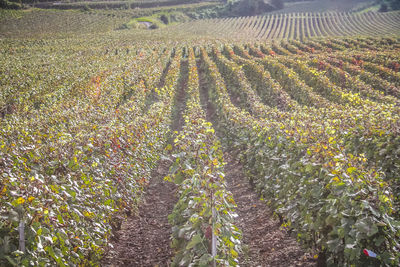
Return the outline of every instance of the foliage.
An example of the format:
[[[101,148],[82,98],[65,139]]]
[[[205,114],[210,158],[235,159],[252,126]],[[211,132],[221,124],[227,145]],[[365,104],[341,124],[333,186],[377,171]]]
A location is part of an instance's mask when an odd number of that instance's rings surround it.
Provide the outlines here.
[[[164,24],[168,24],[169,22],[169,21],[168,17],[164,14],[163,13],[160,17],[160,19]]]
[[[22,5],[18,3],[13,2],[6,0],[0,0],[0,9],[12,9],[16,10],[18,9],[22,9]]]
[[[262,0],[237,0],[239,1],[234,1],[228,2],[226,9],[227,9],[227,13],[224,15],[231,16],[252,16],[262,14],[271,11],[275,9],[278,9],[283,6],[282,2],[279,0],[275,0],[274,5],[274,6],[269,5],[267,4]]]
[[[167,177],[168,180],[174,180],[179,186],[179,199],[172,214],[168,217],[173,227],[173,246],[176,250],[173,264],[177,266],[185,266],[192,264],[203,266],[211,265],[212,260],[217,262],[218,266],[236,266],[238,263],[237,259],[240,251],[240,231],[233,223],[233,219],[237,216],[233,211],[235,204],[231,193],[226,190],[225,186],[223,169],[224,163],[221,148],[211,124],[205,120],[205,114],[200,105],[197,70],[195,63],[193,50],[189,49],[189,76],[188,89],[189,99],[184,117],[185,123],[182,130],[176,138],[174,142],[176,154],[173,155],[174,162],[171,168],[171,176]],[[216,242],[216,254],[213,258],[212,249],[212,242]]]
[[[120,219],[126,213],[135,212],[143,187],[149,182],[151,170],[155,165],[164,147],[170,123],[171,103],[169,90],[159,90],[160,101],[155,102],[147,112],[144,105],[149,91],[145,84],[152,88],[159,77],[169,55],[161,50],[156,52],[138,53],[132,61],[118,66],[118,55],[103,55],[110,58],[109,65],[113,71],[95,75],[86,83],[73,84],[67,79],[61,82],[63,68],[57,69],[50,64],[40,67],[47,73],[60,72],[56,75],[41,79],[25,72],[27,82],[38,87],[24,92],[22,85],[18,93],[19,99],[13,99],[13,94],[5,95],[8,86],[20,79],[12,74],[12,68],[20,68],[19,62],[11,61],[7,62],[9,70],[4,71],[1,100],[2,122],[0,148],[2,176],[1,185],[1,246],[0,265],[36,266],[45,265],[93,264],[99,260],[113,229],[119,227]],[[72,80],[87,76],[79,68],[83,66],[82,47],[76,55],[80,60],[72,61]],[[19,252],[19,234],[16,230],[22,223],[26,242],[26,253]],[[101,60],[91,62],[94,66],[84,69],[89,72],[105,66]],[[140,72],[149,73],[145,80],[140,80]],[[33,63],[42,64],[34,56]],[[59,58],[66,62],[61,52]],[[43,50],[38,56],[44,56]]]
[[[221,265],[237,265],[240,252],[240,231],[235,225],[235,202],[224,181],[224,160],[216,128],[222,141],[241,149],[241,162],[245,165],[246,175],[275,211],[283,226],[289,229],[305,247],[318,253],[331,266],[399,265],[400,215],[399,147],[400,111],[400,46],[398,37],[373,38],[353,36],[359,33],[382,34],[398,32],[397,13],[373,14],[310,13],[259,17],[202,20],[165,27],[162,31],[143,31],[130,24],[139,13],[134,10],[91,11],[23,10],[2,10],[0,28],[0,170],[0,265],[97,265],[113,234],[127,213],[134,213],[158,160],[165,152],[165,147],[173,153],[169,179],[177,183],[179,200],[169,218],[173,228],[174,265],[208,265],[214,260]],[[187,91],[188,99],[184,112],[185,126],[175,136],[174,146],[166,147],[179,76],[187,75],[180,66],[187,59],[189,67]],[[199,72],[203,72],[205,87],[216,110],[215,122],[209,123],[199,99]],[[157,18],[164,14],[171,22],[177,13],[153,9],[147,15]],[[366,248],[378,253],[377,259],[366,258],[361,252]],[[349,35],[345,38],[307,39],[308,37]],[[217,249],[214,259],[211,251],[213,235],[216,239]],[[25,253],[19,239],[20,233],[25,235]],[[133,30],[113,31],[124,24]],[[248,39],[271,39],[275,42],[256,42]],[[218,42],[205,36],[218,36]]]
[[[275,53],[270,56],[255,53],[263,59],[256,60],[264,65],[286,90],[297,87],[291,96],[299,102],[305,94],[310,99],[302,103],[311,107],[289,106],[291,112],[285,112],[265,106],[253,92],[239,66],[224,59],[214,46],[213,53],[216,64],[209,60],[204,50],[201,55],[213,87],[214,101],[217,106],[220,122],[230,133],[231,142],[239,142],[244,147],[243,158],[248,170],[247,174],[263,195],[282,217],[286,221],[285,225],[295,231],[299,240],[309,247],[320,251],[321,259],[326,257],[329,265],[372,264],[362,253],[362,248],[370,248],[379,254],[378,259],[382,265],[395,265],[398,261],[398,250],[399,224],[395,192],[390,190],[397,190],[388,174],[375,170],[386,164],[368,156],[376,149],[372,148],[361,154],[358,146],[368,148],[366,143],[348,146],[350,138],[354,140],[363,140],[382,127],[386,129],[385,138],[391,138],[390,131],[397,132],[389,125],[398,124],[397,109],[389,104],[379,104],[366,99],[359,100],[363,108],[353,107],[354,99],[348,104],[340,104],[340,108],[328,103],[313,92],[326,93],[321,91],[330,83],[320,73],[312,89],[300,79],[309,80],[303,70],[299,68],[297,73],[278,63],[287,60],[284,56],[275,61]],[[235,82],[229,86],[231,93],[239,93],[244,110],[240,110],[230,102],[227,88],[222,77],[227,77]],[[233,51],[227,48],[227,55],[245,64],[255,64],[251,60],[247,61],[236,57]],[[245,58],[255,59],[238,46],[237,51]],[[389,149],[393,153],[388,157],[398,158],[396,151]],[[395,140],[381,140],[382,144],[390,144]],[[380,111],[370,115],[372,106]],[[340,94],[345,98],[351,96]],[[248,114],[245,110],[249,110],[252,115]],[[320,81],[321,89],[317,88]]]
[[[379,5],[380,3],[379,10],[377,11],[381,12],[385,12],[399,10],[400,8],[400,1],[396,0],[386,0],[388,1],[381,0],[383,1],[378,1]]]
[[[387,4],[383,3],[380,5],[380,7],[378,11],[381,12],[387,12],[388,11],[388,7]]]
[[[103,10],[112,9],[116,10],[120,9],[123,10],[127,10],[131,13],[139,13],[139,15],[149,15],[149,13],[159,12],[162,10],[171,10],[179,11],[200,10],[206,8],[212,8],[219,4],[217,3],[194,2],[187,0],[172,0],[142,1],[77,1],[65,2],[54,3],[50,1],[40,1],[33,3],[33,0],[23,0],[24,3],[31,4],[38,8],[47,9],[57,9],[64,10],[77,9],[81,9],[87,6],[91,9],[98,10]]]

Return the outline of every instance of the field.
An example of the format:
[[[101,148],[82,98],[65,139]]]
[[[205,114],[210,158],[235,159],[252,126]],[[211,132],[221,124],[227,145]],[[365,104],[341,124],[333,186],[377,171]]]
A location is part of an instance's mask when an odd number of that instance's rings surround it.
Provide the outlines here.
[[[340,12],[288,13],[253,17],[195,20],[155,29],[122,29],[132,18],[134,10],[65,11],[32,9],[21,11],[0,11],[0,266],[167,266],[238,266],[399,266],[400,259],[400,13],[344,13]]]
[[[189,35],[195,34],[209,36],[215,38],[233,39],[239,41],[251,39],[262,40],[278,40],[285,39],[289,40],[296,39],[303,39],[317,37],[333,37],[361,35],[372,36],[376,36],[389,35],[398,36],[399,32],[400,16],[400,12],[390,12],[382,14],[373,12],[367,12],[362,14],[341,12],[318,12],[314,13],[309,12],[305,13],[283,13],[261,16],[234,18],[222,18],[192,21],[175,26],[179,31]],[[174,27],[169,30],[173,31]]]

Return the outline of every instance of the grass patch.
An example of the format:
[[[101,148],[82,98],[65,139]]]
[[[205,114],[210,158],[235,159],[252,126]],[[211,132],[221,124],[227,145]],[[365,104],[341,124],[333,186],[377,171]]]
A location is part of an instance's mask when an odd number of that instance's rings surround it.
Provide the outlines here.
[[[181,22],[185,22],[190,20],[190,18],[182,12],[174,11],[171,12],[165,11],[159,12],[149,16],[145,16],[137,18],[131,19],[128,23],[124,23],[119,29],[139,29],[139,28],[143,29],[145,28],[156,29],[165,27],[169,25]],[[151,26],[146,25],[146,23],[151,23]]]
[[[161,28],[166,26],[159,20],[155,17],[153,16],[149,16],[151,17],[144,17],[136,18],[135,20],[139,23],[151,23],[150,29],[156,29]]]
[[[135,19],[133,19],[128,22],[123,24],[118,28],[119,30],[132,29],[146,29],[147,27],[143,24],[142,24]]]
[[[152,17],[142,17],[134,19],[138,22],[147,22],[154,23],[156,19]]]

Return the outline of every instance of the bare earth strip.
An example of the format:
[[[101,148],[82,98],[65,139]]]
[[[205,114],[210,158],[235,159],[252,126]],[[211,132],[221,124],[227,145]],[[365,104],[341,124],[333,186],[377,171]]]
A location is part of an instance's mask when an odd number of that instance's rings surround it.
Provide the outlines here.
[[[162,180],[167,174],[169,164],[161,161],[152,178],[145,194],[137,215],[128,218],[122,225],[121,229],[117,232],[118,240],[113,243],[114,249],[107,254],[102,265],[103,266],[169,266],[173,253],[170,247],[171,226],[168,222],[168,216],[172,211],[173,207],[176,202],[174,184]]]
[[[296,240],[288,234],[286,230],[282,228],[278,220],[273,217],[273,213],[268,207],[264,201],[260,200],[257,194],[244,176],[242,169],[242,165],[237,158],[232,152],[226,152],[224,156],[227,163],[225,170],[227,185],[228,189],[232,192],[236,203],[238,207],[236,211],[239,216],[236,221],[237,226],[243,231],[243,240],[244,252],[241,257],[240,262],[240,266],[316,266],[316,263],[311,256],[303,251]]]

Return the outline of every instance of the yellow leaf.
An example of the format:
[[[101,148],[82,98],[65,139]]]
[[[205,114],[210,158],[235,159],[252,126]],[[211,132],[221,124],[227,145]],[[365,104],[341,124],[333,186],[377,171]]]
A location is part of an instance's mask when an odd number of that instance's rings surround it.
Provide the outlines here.
[[[172,149],[172,145],[170,144],[168,144],[165,149],[167,151],[173,150]]]
[[[235,258],[238,257],[238,253],[233,249],[230,250],[232,256]]]
[[[206,132],[208,133],[209,132],[214,133],[214,129],[212,127],[211,129],[207,129]]]
[[[17,204],[23,204],[25,201],[25,199],[21,197],[20,196],[17,200]]]
[[[213,165],[215,166],[218,165],[218,160],[216,157],[213,161]]]
[[[36,197],[30,196],[28,199],[29,202],[32,202],[35,198]]]

